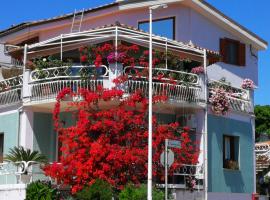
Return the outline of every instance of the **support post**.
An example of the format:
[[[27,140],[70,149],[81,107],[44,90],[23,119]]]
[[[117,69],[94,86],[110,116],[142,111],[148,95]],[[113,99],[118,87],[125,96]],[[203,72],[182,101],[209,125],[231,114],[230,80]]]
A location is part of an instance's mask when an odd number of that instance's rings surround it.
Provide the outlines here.
[[[149,95],[148,93],[149,99],[149,111],[148,118],[149,116],[148,123],[149,121],[148,128],[148,173],[147,192],[147,198],[148,200],[152,200],[152,50],[152,10],[150,7],[149,12],[149,28],[150,32],[149,49]]]
[[[204,68],[204,72],[205,76],[204,81],[204,97],[205,101],[204,120],[204,200],[208,200],[208,88],[207,68],[207,53],[205,49],[204,50],[204,54],[203,59],[204,57],[204,64],[203,62]]]
[[[63,60],[63,36],[61,33],[61,37],[60,48],[60,58],[62,62]]]
[[[165,139],[165,200],[168,200],[168,139]]]

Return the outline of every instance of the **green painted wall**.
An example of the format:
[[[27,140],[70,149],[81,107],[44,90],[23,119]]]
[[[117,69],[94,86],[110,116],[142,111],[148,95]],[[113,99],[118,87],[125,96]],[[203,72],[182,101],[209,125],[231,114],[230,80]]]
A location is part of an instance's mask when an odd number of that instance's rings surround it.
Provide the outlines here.
[[[57,136],[55,132],[54,133],[52,114],[48,113],[34,113],[34,134],[33,149],[38,151],[42,153],[47,156],[50,162],[52,162],[56,160],[56,142]],[[62,119],[61,120],[65,121],[66,127],[71,126],[74,121],[71,114],[69,113],[61,113],[60,118]]]
[[[252,130],[251,123],[247,123],[235,120],[219,117],[213,115],[209,115],[208,120],[208,150],[209,166],[208,170],[209,174],[209,192],[241,193],[253,193],[253,163],[252,134]],[[224,133],[226,135],[239,136],[239,145],[240,155],[239,160],[240,166],[240,170],[238,171],[223,169],[223,137]]]
[[[3,133],[4,135],[4,155],[8,153],[10,148],[13,148],[14,146],[18,146],[18,142],[19,124],[19,112],[15,112],[13,113],[4,115],[0,115],[0,133]],[[7,179],[7,183],[16,183],[16,177],[14,176],[8,176]],[[1,176],[0,179],[0,184],[6,183],[5,182],[5,177]]]

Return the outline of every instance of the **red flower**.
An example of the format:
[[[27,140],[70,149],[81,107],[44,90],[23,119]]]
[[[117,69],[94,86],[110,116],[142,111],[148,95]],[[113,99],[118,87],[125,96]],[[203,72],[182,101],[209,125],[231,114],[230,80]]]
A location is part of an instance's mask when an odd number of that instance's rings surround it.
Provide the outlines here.
[[[102,56],[98,54],[96,55],[96,59],[94,63],[96,67],[100,67],[103,63],[102,62]]]
[[[81,63],[83,63],[87,62],[88,58],[87,55],[82,55],[80,58]]]

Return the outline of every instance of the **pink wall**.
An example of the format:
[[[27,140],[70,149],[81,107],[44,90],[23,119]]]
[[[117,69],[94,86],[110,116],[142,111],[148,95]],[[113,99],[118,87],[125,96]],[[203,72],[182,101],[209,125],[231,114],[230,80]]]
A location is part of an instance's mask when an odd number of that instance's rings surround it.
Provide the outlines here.
[[[210,49],[210,50],[219,51],[219,39],[225,37],[240,40],[241,42],[245,42],[235,36],[231,33],[224,29],[218,24],[200,14],[191,8],[180,4],[169,5],[169,8],[154,11],[154,18],[162,18],[176,16],[176,40],[187,42],[191,41],[196,45]],[[110,8],[87,14],[81,30],[86,30],[109,24],[113,24],[117,21],[123,24],[137,27],[139,21],[148,20],[148,8],[124,11],[123,10],[119,11],[117,7],[112,7]],[[222,63],[217,64],[209,67],[209,77],[215,79],[219,79],[227,75],[227,80],[238,86],[240,86],[243,79],[248,78],[252,79],[257,85],[258,81],[258,66],[257,59],[251,55],[249,48],[249,44],[247,44],[246,49],[247,67],[239,67]],[[61,34],[70,32],[72,18],[66,20],[45,24],[30,28],[28,31],[32,33],[37,32],[41,41],[57,36]],[[25,30],[12,34],[2,39],[6,41],[10,39],[19,38]],[[258,54],[256,50],[254,54]]]

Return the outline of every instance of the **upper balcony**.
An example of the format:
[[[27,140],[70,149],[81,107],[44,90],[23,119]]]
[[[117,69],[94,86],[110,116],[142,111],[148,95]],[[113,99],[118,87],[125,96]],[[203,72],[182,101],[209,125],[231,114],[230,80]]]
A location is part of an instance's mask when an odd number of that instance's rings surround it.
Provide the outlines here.
[[[118,25],[112,25],[88,31],[62,35],[58,37],[32,45],[9,50],[10,55],[24,53],[24,58],[25,62],[23,75],[9,79],[0,81],[0,107],[10,105],[21,103],[28,106],[46,104],[52,107],[58,93],[64,88],[69,87],[75,92],[80,88],[86,88],[94,91],[99,85],[109,89],[113,87],[117,87],[123,90],[127,96],[139,89],[147,96],[149,87],[148,76],[148,57],[147,52],[149,45],[149,34],[132,28]],[[207,85],[207,78],[205,75],[206,68],[201,67],[199,71],[193,69],[206,63],[210,64],[218,60],[218,53],[214,52],[190,45],[153,35],[153,46],[154,50],[153,59],[153,95],[167,95],[170,105],[182,107],[198,107],[205,106],[208,101],[208,97],[212,95],[217,84],[211,84]],[[228,95],[232,109],[241,112],[252,112],[252,105],[247,91],[240,89],[234,88],[230,86],[233,92]],[[121,77],[120,85],[115,85],[115,79]],[[101,57],[97,64],[97,56]],[[82,55],[87,57],[82,59]]]

